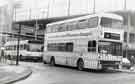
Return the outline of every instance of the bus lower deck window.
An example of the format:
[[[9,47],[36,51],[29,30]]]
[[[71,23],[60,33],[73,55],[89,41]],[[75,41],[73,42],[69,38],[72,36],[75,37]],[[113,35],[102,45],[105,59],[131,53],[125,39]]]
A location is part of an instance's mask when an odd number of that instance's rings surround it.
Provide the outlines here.
[[[92,52],[96,51],[96,41],[95,40],[93,41],[88,41],[88,52]]]

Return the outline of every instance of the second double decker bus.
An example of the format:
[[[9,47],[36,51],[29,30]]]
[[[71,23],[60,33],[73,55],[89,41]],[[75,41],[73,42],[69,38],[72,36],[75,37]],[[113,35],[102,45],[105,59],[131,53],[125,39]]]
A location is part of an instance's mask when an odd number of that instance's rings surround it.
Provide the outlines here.
[[[6,42],[4,46],[5,46],[5,53],[6,57],[10,57],[10,59],[13,58],[11,59],[15,59],[17,55],[17,48],[19,45],[19,59],[22,60],[29,60],[38,61],[42,61],[42,57],[43,53],[42,55],[43,51],[43,42],[42,41],[34,40],[20,40],[20,42],[18,46],[18,41],[10,41]]]
[[[47,27],[45,34],[44,51],[43,61],[46,63],[50,63],[52,65],[59,64],[61,65],[65,65],[69,66],[76,67],[80,70],[83,70],[84,68],[95,69],[107,69],[111,68],[115,69],[119,69],[121,65],[122,57],[122,46],[124,31],[121,27],[123,22],[123,18],[121,16],[109,13],[102,13],[104,14],[99,14],[89,15],[77,18],[61,21],[48,24]]]

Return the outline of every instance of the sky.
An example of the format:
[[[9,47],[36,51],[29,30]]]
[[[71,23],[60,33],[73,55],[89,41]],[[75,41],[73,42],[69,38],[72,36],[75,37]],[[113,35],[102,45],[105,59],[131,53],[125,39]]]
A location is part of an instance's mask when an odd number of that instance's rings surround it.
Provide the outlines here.
[[[33,15],[34,16],[30,15],[33,17],[43,17],[45,13],[47,10],[48,7],[49,9],[49,16],[51,17],[64,16],[68,14],[67,9],[68,11],[68,2],[69,0],[18,0],[16,1],[20,1],[21,5],[21,7],[16,10],[18,11],[17,14],[19,15],[23,15],[24,17],[28,16],[28,11],[31,11],[28,9],[33,9],[31,10]],[[113,11],[120,10],[124,10],[124,2],[125,0],[95,0],[96,3],[95,5],[95,9],[96,13],[100,12]],[[93,2],[94,0],[70,0],[70,13],[72,15],[77,14],[92,13],[93,11]],[[134,6],[135,0],[126,0],[126,1],[127,9],[130,10],[135,10],[135,4]],[[9,0],[0,0],[0,6],[4,4],[4,3]],[[49,3],[49,7],[48,5]]]

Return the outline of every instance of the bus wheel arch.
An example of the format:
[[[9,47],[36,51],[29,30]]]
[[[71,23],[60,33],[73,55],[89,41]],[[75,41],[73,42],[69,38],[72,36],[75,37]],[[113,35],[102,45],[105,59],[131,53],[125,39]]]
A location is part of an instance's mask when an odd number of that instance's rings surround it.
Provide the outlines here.
[[[78,70],[82,71],[84,68],[84,62],[82,58],[79,58],[77,61],[77,66]]]
[[[51,66],[55,66],[55,57],[53,56],[51,56],[50,60],[50,64]]]

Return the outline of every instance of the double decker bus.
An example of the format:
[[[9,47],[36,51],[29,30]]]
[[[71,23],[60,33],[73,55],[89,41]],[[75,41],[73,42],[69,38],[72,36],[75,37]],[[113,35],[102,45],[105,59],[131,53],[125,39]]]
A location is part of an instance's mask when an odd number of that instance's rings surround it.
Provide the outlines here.
[[[122,46],[124,31],[125,30],[121,28],[123,23],[123,18],[120,16],[115,14],[109,13],[101,13],[103,14],[99,14],[89,15],[77,18],[61,21],[48,24],[47,27],[45,34],[44,44],[44,48],[43,59],[44,63],[49,63],[52,65],[58,64],[61,65],[65,65],[69,66],[76,67],[80,70],[83,70],[84,68],[93,69],[118,69],[121,67],[122,55]]]
[[[19,59],[22,60],[26,60],[41,61],[42,60],[43,52],[43,42],[36,40],[21,40],[19,44]],[[17,51],[18,41],[10,41],[6,42],[4,46],[5,48],[5,53],[6,57],[9,57],[11,59],[15,59],[17,55]]]

